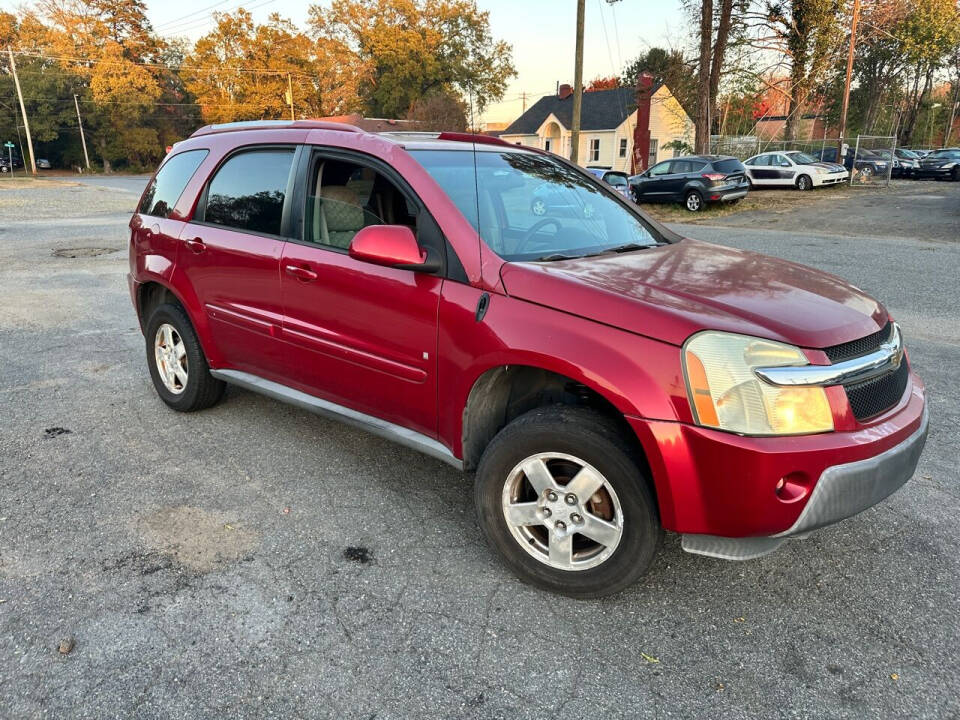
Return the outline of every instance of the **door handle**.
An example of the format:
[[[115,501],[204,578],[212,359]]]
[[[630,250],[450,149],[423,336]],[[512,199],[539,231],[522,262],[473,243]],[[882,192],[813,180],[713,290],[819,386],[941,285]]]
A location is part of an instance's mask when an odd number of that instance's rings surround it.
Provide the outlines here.
[[[285,265],[285,272],[290,275],[295,277],[300,280],[306,282],[310,282],[316,280],[318,276],[317,273],[308,268],[291,265]]]
[[[196,254],[202,253],[206,248],[205,244],[201,238],[195,238],[193,239],[188,239],[184,241],[187,246]]]

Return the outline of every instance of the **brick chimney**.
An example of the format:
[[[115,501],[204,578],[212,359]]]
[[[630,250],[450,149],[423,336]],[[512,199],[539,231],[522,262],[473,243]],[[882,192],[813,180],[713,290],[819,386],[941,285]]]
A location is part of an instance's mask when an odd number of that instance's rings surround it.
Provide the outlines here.
[[[558,96],[561,100],[565,99],[569,97],[573,94],[573,87],[568,84],[560,84],[558,91]]]
[[[647,169],[649,160],[650,142],[650,131],[651,91],[653,84],[653,75],[645,71],[638,76],[636,92],[637,116],[637,123],[634,131],[633,154],[631,165],[631,174],[636,174]]]

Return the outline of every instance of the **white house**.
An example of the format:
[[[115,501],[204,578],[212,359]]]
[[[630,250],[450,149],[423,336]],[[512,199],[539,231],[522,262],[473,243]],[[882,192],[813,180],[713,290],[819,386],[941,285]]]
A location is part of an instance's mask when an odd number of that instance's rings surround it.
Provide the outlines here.
[[[668,88],[660,83],[651,87],[648,95],[641,95],[641,100],[649,98],[649,128],[650,136],[649,155],[645,164],[640,157],[635,167],[631,167],[638,117],[642,119],[644,113],[638,113],[638,95],[632,87],[582,93],[579,163],[584,166],[607,167],[628,172],[638,171],[675,154],[663,148],[676,139],[693,146],[694,127],[692,121]],[[542,97],[500,134],[500,138],[511,143],[541,148],[569,158],[572,149],[570,128],[572,115],[573,93],[569,85],[561,85],[558,94]]]

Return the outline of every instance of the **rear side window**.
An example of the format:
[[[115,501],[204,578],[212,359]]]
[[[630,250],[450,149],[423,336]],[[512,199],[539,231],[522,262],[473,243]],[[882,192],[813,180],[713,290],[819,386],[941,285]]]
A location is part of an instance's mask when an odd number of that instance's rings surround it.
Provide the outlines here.
[[[163,218],[169,217],[175,205],[187,184],[207,155],[209,150],[199,149],[180,153],[169,158],[162,166],[146,190],[138,209],[140,213]]]
[[[269,149],[245,151],[232,156],[223,164],[209,184],[204,215],[205,222],[257,234],[280,235],[283,210],[294,153],[292,148],[273,148]]]
[[[719,160],[713,162],[712,165],[716,171],[728,174],[744,170],[744,168],[740,161],[734,158],[727,159]]]
[[[674,174],[688,173],[692,171],[692,164],[690,161],[682,160],[674,160],[671,169],[671,173]]]

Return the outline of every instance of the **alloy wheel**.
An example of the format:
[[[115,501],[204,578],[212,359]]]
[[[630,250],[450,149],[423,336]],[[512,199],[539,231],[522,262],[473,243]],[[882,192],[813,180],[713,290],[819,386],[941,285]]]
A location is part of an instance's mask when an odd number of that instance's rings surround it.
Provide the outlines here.
[[[686,207],[688,211],[695,212],[700,210],[702,203],[700,196],[695,192],[690,192],[686,198]]]
[[[597,469],[577,457],[561,453],[539,453],[525,459],[513,468],[504,483],[501,500],[503,514],[511,534],[524,551],[543,564],[566,571],[580,571],[598,566],[611,556],[619,544],[623,534],[624,518],[619,498],[611,485]]]
[[[173,394],[181,394],[186,387],[188,379],[188,365],[186,347],[181,336],[175,327],[167,322],[158,327],[155,337],[154,347],[156,366],[160,377],[166,389]]]
[[[801,191],[806,191],[810,189],[811,185],[811,180],[805,176],[801,176],[798,181],[798,189]]]

